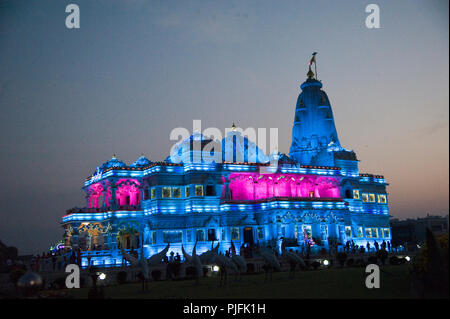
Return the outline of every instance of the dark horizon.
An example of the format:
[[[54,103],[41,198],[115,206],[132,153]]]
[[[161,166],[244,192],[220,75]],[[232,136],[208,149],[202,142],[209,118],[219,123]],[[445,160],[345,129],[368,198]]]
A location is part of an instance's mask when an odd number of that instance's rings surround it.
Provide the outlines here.
[[[311,53],[317,51],[318,76],[330,100],[340,141],[343,147],[355,151],[360,162],[360,171],[386,176],[390,214],[401,219],[433,215],[448,216],[449,204],[449,122],[448,1],[378,1],[381,11],[381,29],[365,28],[365,2],[287,1],[277,4],[267,1],[232,1],[225,3],[143,1],[139,0],[114,2],[77,0],[81,13],[81,28],[69,30],[65,26],[65,6],[71,2],[39,1],[3,1],[0,7],[0,100],[2,125],[0,129],[2,180],[0,239],[5,245],[18,247],[20,255],[41,253],[62,238],[63,231],[59,224],[67,209],[84,206],[84,196],[81,190],[85,178],[114,154],[129,165],[143,153],[152,161],[164,160],[174,142],[168,139],[172,128],[184,127],[192,131],[192,120],[201,118],[203,127],[229,128],[233,122],[240,127],[278,127],[280,152],[289,153],[296,100],[300,91],[299,86],[305,79]]]

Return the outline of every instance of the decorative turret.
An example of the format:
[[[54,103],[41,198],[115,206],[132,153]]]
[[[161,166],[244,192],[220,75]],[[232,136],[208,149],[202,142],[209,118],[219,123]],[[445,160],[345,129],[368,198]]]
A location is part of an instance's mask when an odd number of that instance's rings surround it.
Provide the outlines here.
[[[327,95],[322,89],[322,83],[315,78],[315,74],[311,69],[311,64],[316,63],[314,54],[309,66],[309,70],[307,74],[307,79],[300,87],[302,91],[298,97],[292,134],[292,142],[289,157],[293,160],[306,165],[313,165],[334,166],[334,151],[342,151],[335,125],[331,105]]]

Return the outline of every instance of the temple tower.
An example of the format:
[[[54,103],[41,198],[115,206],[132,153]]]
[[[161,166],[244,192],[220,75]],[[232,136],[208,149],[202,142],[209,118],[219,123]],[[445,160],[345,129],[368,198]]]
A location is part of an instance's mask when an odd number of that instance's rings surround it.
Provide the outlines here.
[[[322,83],[317,80],[311,69],[311,61],[307,76],[307,80],[300,85],[302,91],[299,95],[296,106],[295,115],[292,133],[292,142],[289,155],[291,159],[306,165],[334,166],[334,151],[338,151],[342,150],[335,125],[331,105],[327,95],[322,89]]]

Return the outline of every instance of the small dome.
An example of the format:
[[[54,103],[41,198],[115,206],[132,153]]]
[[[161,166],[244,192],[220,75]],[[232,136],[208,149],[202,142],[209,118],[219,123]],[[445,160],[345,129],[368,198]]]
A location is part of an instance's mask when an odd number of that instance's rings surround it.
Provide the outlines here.
[[[288,163],[293,161],[289,158],[289,156],[283,153],[279,152],[275,153],[273,153],[268,157],[272,160],[273,159],[275,159],[279,161],[277,162]]]
[[[147,166],[152,163],[151,162],[151,161],[147,159],[144,155],[141,155],[136,161],[130,165],[130,167],[135,168],[142,168]]]
[[[117,159],[115,155],[110,159],[110,160],[102,164],[99,169],[103,172],[104,171],[109,168],[116,167],[127,167],[127,165],[123,162]]]

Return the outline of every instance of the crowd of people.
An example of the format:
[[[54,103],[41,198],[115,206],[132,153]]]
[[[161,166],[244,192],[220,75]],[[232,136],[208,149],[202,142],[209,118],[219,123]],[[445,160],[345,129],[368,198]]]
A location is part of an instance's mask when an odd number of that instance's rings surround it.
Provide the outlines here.
[[[44,252],[33,257],[30,265],[33,270],[38,272],[45,271],[63,271],[68,264],[76,264],[81,266],[82,254],[81,249],[67,251],[61,250],[50,252]],[[334,243],[330,243],[328,251],[324,248],[319,251],[314,251],[314,253],[323,253],[336,254],[340,251],[353,254],[361,254],[374,252],[376,253],[380,250],[384,250],[390,253],[395,250],[390,241],[383,241],[379,244],[376,240],[372,245],[369,242],[365,245],[357,245],[353,240],[345,242],[345,245]],[[244,243],[240,247],[240,253],[245,259],[253,258],[259,245]],[[181,263],[182,258],[177,251],[177,254],[172,251],[162,261],[168,264]],[[297,251],[302,257],[308,259],[312,253],[311,245],[305,244],[301,244]],[[138,259],[138,251],[131,247],[130,254]],[[223,253],[226,256],[231,258],[232,254],[232,247]],[[92,257],[88,255],[86,260],[90,266]],[[123,258],[122,265],[127,263]]]
[[[76,264],[81,267],[81,250],[79,249],[77,250],[70,250],[68,251],[58,250],[51,252],[43,252],[42,254],[38,254],[32,259],[31,266],[32,270],[37,272],[48,271],[64,271],[64,270],[68,264]]]
[[[362,254],[366,252],[371,253],[369,252],[374,252],[378,253],[380,250],[384,250],[390,253],[392,248],[391,245],[390,241],[387,241],[387,243],[384,239],[380,245],[375,239],[373,246],[373,248],[369,242],[365,245],[365,247],[362,245],[356,245],[352,239],[351,241],[347,241],[343,249],[345,253],[349,253],[356,254],[358,253]]]

